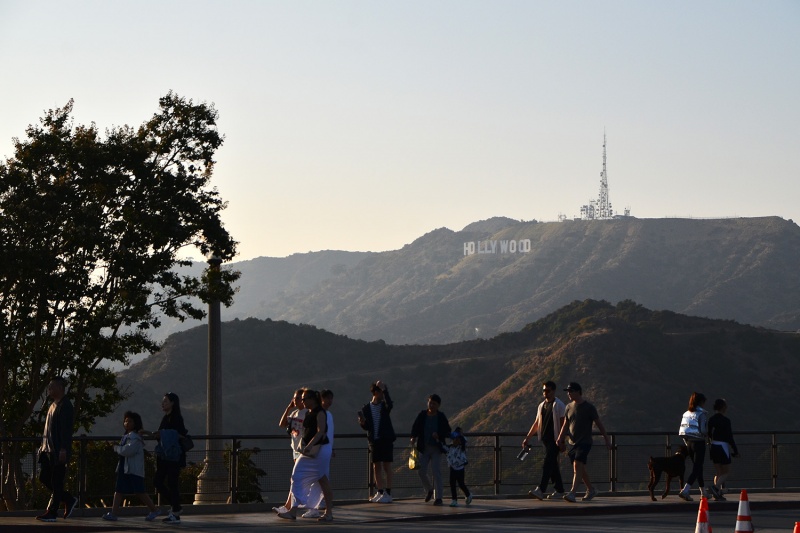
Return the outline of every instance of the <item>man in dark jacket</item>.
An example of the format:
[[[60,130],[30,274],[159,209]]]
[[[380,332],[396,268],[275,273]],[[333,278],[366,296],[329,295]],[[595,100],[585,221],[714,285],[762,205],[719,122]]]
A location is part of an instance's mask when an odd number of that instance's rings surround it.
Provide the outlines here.
[[[366,430],[371,452],[374,475],[377,489],[370,501],[376,503],[392,503],[391,492],[392,478],[393,446],[396,437],[390,416],[393,404],[385,383],[379,380],[371,385],[372,400],[364,406],[358,413],[358,420],[361,427]],[[385,476],[385,485],[382,478],[382,471]]]
[[[441,445],[445,438],[451,434],[452,430],[445,414],[440,411],[441,399],[436,393],[428,396],[427,409],[420,412],[412,426],[411,441],[420,454],[420,468],[418,472],[424,488],[427,492],[425,502],[429,502],[435,496],[434,505],[442,505],[442,495],[441,456],[443,451]],[[428,476],[428,465],[430,465],[433,473],[433,484]]]
[[[66,380],[61,377],[56,377],[48,384],[47,392],[52,401],[47,412],[42,443],[39,452],[40,480],[52,493],[46,513],[36,517],[39,521],[56,522],[58,506],[63,502],[65,504],[64,519],[68,518],[72,513],[78,502],[77,498],[64,490],[64,482],[66,474],[66,469],[70,459],[74,418],[74,410],[72,404],[65,396]]]

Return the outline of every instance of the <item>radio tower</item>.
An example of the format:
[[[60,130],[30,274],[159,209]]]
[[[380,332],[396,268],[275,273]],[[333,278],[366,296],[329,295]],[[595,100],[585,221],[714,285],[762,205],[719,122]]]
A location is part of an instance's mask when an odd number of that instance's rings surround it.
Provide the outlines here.
[[[609,199],[609,195],[606,164],[606,135],[604,130],[603,155],[603,162],[601,176],[599,196],[597,200],[591,200],[588,205],[584,205],[580,207],[581,216],[580,218],[584,220],[604,220],[614,218],[614,213]]]
[[[598,209],[597,218],[602,219],[608,219],[613,218],[613,211],[611,203],[609,201],[609,197],[606,164],[606,135],[604,130],[603,155],[603,163],[601,175],[600,191],[598,201]]]

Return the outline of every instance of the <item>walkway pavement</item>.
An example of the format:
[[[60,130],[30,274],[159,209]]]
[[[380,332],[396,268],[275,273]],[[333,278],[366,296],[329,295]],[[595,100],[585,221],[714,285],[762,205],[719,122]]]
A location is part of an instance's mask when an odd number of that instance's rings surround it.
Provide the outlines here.
[[[398,500],[391,504],[347,503],[337,506],[333,523],[323,525],[343,530],[351,530],[359,525],[384,524],[396,531],[402,523],[417,521],[448,521],[481,518],[507,518],[639,514],[672,512],[696,515],[700,501],[685,502],[674,496],[653,503],[646,495],[601,495],[589,502],[541,501],[525,498],[476,498],[470,507],[461,504],[454,508],[423,503],[421,499]],[[285,526],[324,526],[315,520],[300,518],[294,523],[276,517],[267,504],[243,504],[212,506],[186,506],[182,519],[181,530],[206,532],[252,531]],[[34,531],[83,532],[164,530],[165,525],[159,521],[151,523],[143,521],[144,508],[124,508],[119,522],[111,523],[100,519],[103,509],[76,509],[72,518],[51,524],[37,522],[34,518],[39,512],[0,513],[0,532]],[[769,510],[797,510],[800,520],[800,492],[749,492],[750,510],[754,516]],[[727,502],[709,502],[710,512],[737,512],[740,495],[729,493]]]

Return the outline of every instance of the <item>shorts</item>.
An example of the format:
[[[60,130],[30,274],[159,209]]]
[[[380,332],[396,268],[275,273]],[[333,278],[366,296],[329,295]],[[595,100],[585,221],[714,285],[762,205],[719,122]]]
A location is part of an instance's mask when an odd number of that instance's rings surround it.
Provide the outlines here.
[[[370,443],[370,450],[372,457],[372,463],[386,462],[390,463],[393,462],[393,442],[389,441],[380,440]]]
[[[727,455],[723,447],[719,445],[712,444],[710,448],[710,457],[713,463],[716,464],[726,465],[732,463],[730,456]]]
[[[144,481],[143,477],[138,476],[131,474],[119,474],[116,481],[115,492],[128,495],[133,494],[142,494],[146,493]]]
[[[592,442],[582,442],[576,444],[572,446],[568,453],[569,458],[573,462],[577,461],[578,462],[585,464],[587,463],[588,455],[592,447]]]

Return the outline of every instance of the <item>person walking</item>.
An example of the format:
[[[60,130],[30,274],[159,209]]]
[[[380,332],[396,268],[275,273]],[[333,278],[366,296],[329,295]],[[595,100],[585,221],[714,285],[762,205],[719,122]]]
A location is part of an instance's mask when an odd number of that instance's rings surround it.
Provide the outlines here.
[[[441,470],[441,457],[442,453],[441,440],[451,433],[451,428],[445,414],[440,411],[441,399],[437,394],[432,394],[428,397],[427,409],[420,412],[412,426],[411,437],[411,442],[416,448],[420,454],[420,468],[418,472],[424,488],[428,492],[424,501],[428,503],[434,497],[434,505],[442,505],[443,488]],[[429,464],[432,471],[433,484],[428,475]]]
[[[332,391],[328,389],[323,389],[320,393],[322,408],[326,411],[327,421],[326,433],[329,442],[329,446],[322,446],[319,453],[320,473],[330,481],[330,463],[334,453],[334,424],[333,415],[329,409],[332,405],[334,396]],[[324,494],[319,482],[315,482],[311,487],[309,494],[309,500],[311,508],[302,515],[303,518],[321,518],[320,511],[327,509],[327,502],[325,502]]]
[[[391,418],[393,403],[385,382],[379,380],[371,384],[370,390],[372,394],[372,400],[364,405],[357,414],[359,424],[367,433],[368,440],[376,486],[376,491],[369,501],[375,503],[391,503],[393,448],[396,437]]]
[[[542,386],[543,401],[539,404],[535,420],[521,444],[523,448],[530,448],[530,440],[535,434],[546,450],[542,465],[542,473],[539,485],[527,493],[538,500],[560,498],[564,496],[564,488],[558,458],[560,451],[559,447],[556,443],[559,433],[564,422],[566,406],[563,401],[556,397],[556,384],[552,381],[545,381]],[[546,495],[548,484],[552,479],[554,490],[553,494]]]
[[[70,517],[78,503],[78,498],[64,489],[64,484],[67,466],[71,457],[72,439],[74,419],[74,407],[66,395],[67,380],[62,377],[54,377],[47,386],[47,395],[52,401],[47,411],[43,434],[42,443],[39,449],[40,480],[52,493],[45,513],[36,517],[37,520],[45,522],[56,522],[58,506],[63,502],[65,506],[63,517],[65,519]]]
[[[126,411],[123,416],[123,425],[125,432],[119,444],[114,446],[114,450],[119,456],[117,471],[117,478],[111,511],[104,514],[102,518],[109,521],[117,521],[124,494],[136,494],[150,511],[144,520],[153,521],[161,512],[153,503],[150,497],[145,490],[144,442],[138,432],[143,429],[142,418],[137,412]]]
[[[596,491],[592,485],[586,467],[589,453],[592,447],[592,424],[596,425],[603,437],[607,448],[611,449],[610,440],[594,406],[583,398],[581,385],[571,381],[565,390],[568,394],[570,401],[565,410],[564,422],[556,442],[560,448],[568,437],[571,447],[568,454],[573,465],[573,479],[570,491],[563,495],[563,499],[574,504],[576,500],[576,492],[579,481],[582,480],[586,488],[586,494],[580,499],[587,502],[595,497]]]
[[[716,399],[713,408],[716,413],[709,418],[707,426],[709,439],[711,443],[710,450],[710,457],[714,465],[716,474],[710,489],[715,500],[720,501],[726,500],[723,494],[724,486],[729,474],[732,457],[738,457],[738,449],[734,440],[730,419],[725,416],[727,411],[727,403],[725,399]]]
[[[702,393],[694,392],[690,397],[687,411],[683,414],[679,430],[679,434],[683,439],[693,461],[693,468],[686,481],[685,485],[677,496],[686,501],[692,501],[689,490],[696,480],[702,496],[706,496],[704,485],[703,470],[706,442],[708,432],[707,428],[708,418],[707,412],[704,408],[707,399]]]
[[[327,436],[327,415],[321,405],[321,398],[319,392],[305,388],[302,399],[309,411],[303,421],[303,434],[299,450],[301,455],[295,462],[291,478],[292,507],[287,511],[276,514],[279,518],[296,520],[299,507],[307,507],[309,500],[308,496],[311,486],[318,481],[326,503],[326,513],[318,519],[322,521],[333,521],[333,502],[330,484],[320,464],[319,455],[322,448],[330,445]]]
[[[468,507],[472,501],[472,496],[465,482],[465,468],[468,463],[466,451],[466,437],[464,436],[461,428],[457,427],[450,436],[452,444],[448,445],[443,443],[442,446],[445,451],[450,471],[450,484],[452,499],[450,505],[452,507],[458,507],[457,486],[461,489],[465,496],[465,502]]]
[[[186,454],[180,447],[179,443],[180,437],[188,434],[181,412],[179,395],[168,391],[162,399],[161,406],[164,415],[156,432],[141,430],[140,435],[154,437],[160,441],[157,450],[170,450],[169,456],[156,455],[156,470],[153,482],[157,491],[171,507],[167,517],[161,520],[165,523],[180,524],[182,508],[180,497],[180,470],[186,466]],[[177,452],[174,457],[171,451],[176,449],[177,444]]]
[[[302,398],[305,389],[301,388],[295,391],[292,399],[286,408],[279,422],[279,427],[284,428],[290,436],[290,446],[292,450],[293,458],[295,462],[301,455],[299,451],[302,439],[303,425],[304,419],[308,411],[305,407]],[[272,510],[277,513],[286,512],[292,508],[292,494],[290,489],[284,506],[277,507],[273,507]]]

